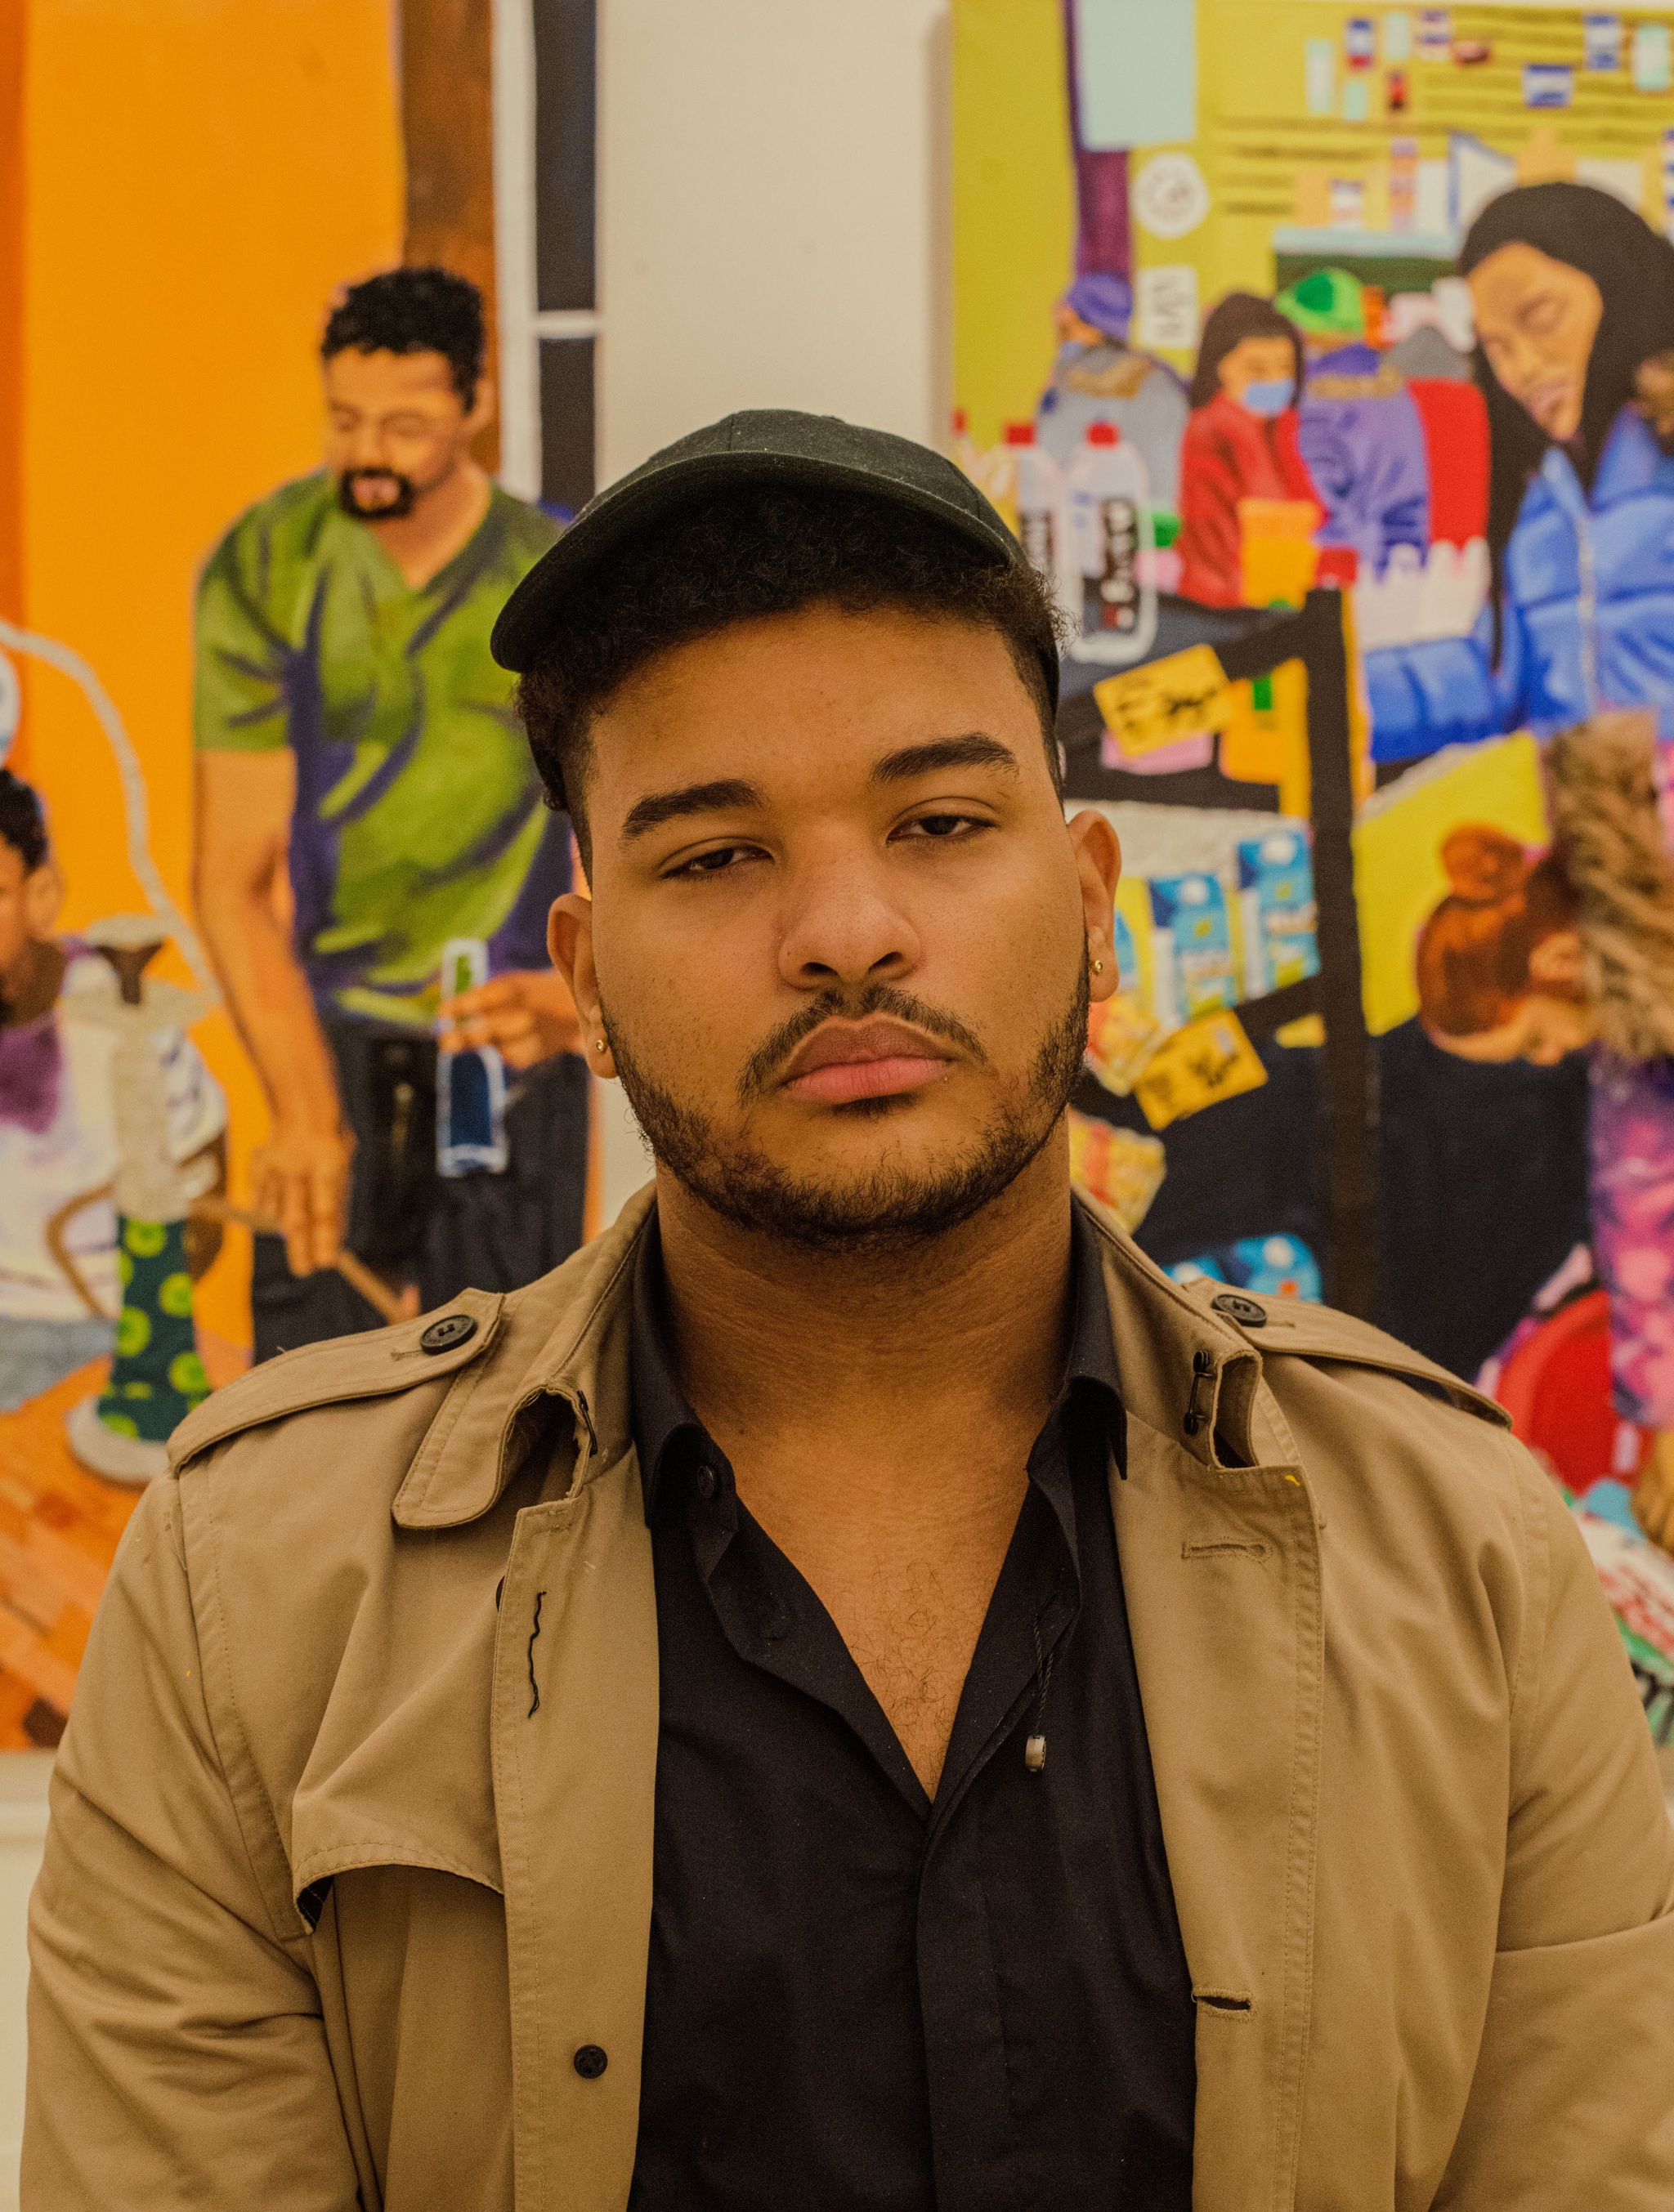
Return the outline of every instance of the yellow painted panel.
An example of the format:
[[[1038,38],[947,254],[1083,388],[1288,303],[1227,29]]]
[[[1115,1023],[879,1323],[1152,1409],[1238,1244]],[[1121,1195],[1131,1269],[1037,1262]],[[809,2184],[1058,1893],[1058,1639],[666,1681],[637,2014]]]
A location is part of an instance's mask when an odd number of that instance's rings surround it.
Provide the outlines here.
[[[187,903],[191,815],[192,603],[196,570],[218,535],[247,503],[318,462],[317,337],[333,289],[399,258],[404,193],[390,0],[32,0],[26,104],[24,563],[29,626],[68,642],[91,661],[125,720],[146,774],[154,851],[173,896]],[[127,861],[117,781],[104,739],[73,684],[45,671],[31,676],[26,734],[27,771],[44,793],[70,890],[66,927],[143,903]],[[235,1192],[266,1121],[257,1084],[223,1014],[196,1032],[232,1109]],[[234,1237],[200,1292],[201,1317],[219,1334],[247,1344],[247,1241]]]
[[[1072,276],[1074,229],[1074,178],[1066,117],[1066,70],[1060,0],[955,0],[953,32],[953,125],[954,404],[968,411],[971,435],[981,447],[996,443],[1005,420],[1031,416],[1055,356],[1052,309]]]
[[[1468,823],[1487,823],[1533,848],[1549,843],[1537,745],[1527,733],[1489,744],[1450,750],[1414,772],[1408,787],[1391,786],[1376,802],[1354,830],[1355,879],[1362,951],[1363,994],[1368,1027],[1373,1035],[1382,1035],[1419,1012],[1413,959],[1417,933],[1450,888],[1439,856],[1442,842],[1453,830]]]

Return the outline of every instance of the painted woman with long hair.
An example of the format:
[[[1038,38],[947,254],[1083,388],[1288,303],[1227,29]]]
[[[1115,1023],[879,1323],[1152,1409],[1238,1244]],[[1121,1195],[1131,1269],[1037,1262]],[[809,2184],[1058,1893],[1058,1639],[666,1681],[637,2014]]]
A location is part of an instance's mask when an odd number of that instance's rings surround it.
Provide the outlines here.
[[[1525,726],[1543,738],[1584,721],[1601,708],[1653,708],[1661,740],[1674,740],[1674,248],[1613,194],[1577,184],[1549,183],[1513,190],[1490,202],[1470,228],[1458,264],[1470,288],[1476,328],[1476,374],[1487,402],[1490,431],[1489,548],[1494,585],[1473,635],[1369,652],[1366,665],[1376,759],[1392,763]]]
[[[1563,938],[1531,953],[1525,981],[1491,1020],[1442,1014],[1440,961],[1465,961],[1465,939],[1490,916],[1440,910],[1419,968],[1434,1041],[1471,1058],[1539,1057],[1523,1036],[1590,1037],[1590,1180],[1595,1263],[1610,1298],[1612,1371],[1617,1410],[1654,1438],[1635,1505],[1651,1534],[1674,1547],[1674,868],[1665,822],[1674,725],[1674,248],[1610,193],[1555,182],[1513,191],[1490,203],[1470,228],[1459,263],[1471,291],[1477,338],[1476,370],[1490,418],[1490,594],[1473,635],[1369,653],[1366,664],[1378,758],[1399,762],[1446,744],[1526,727],[1543,739],[1558,864],[1576,894],[1581,1007],[1539,981],[1538,964]],[[1526,895],[1500,908],[1500,952],[1522,945]]]

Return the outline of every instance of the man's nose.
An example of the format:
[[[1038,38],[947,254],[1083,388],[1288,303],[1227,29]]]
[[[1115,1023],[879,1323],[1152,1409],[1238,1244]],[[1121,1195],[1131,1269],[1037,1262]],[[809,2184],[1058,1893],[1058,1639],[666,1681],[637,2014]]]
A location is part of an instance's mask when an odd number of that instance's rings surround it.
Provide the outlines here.
[[[801,988],[861,984],[869,981],[898,980],[917,967],[922,950],[918,932],[892,894],[884,872],[846,854],[801,872],[792,887],[792,904],[780,947],[780,971],[786,981]]]
[[[350,439],[350,465],[357,469],[378,469],[387,465],[387,441],[381,426],[374,422],[358,425]]]

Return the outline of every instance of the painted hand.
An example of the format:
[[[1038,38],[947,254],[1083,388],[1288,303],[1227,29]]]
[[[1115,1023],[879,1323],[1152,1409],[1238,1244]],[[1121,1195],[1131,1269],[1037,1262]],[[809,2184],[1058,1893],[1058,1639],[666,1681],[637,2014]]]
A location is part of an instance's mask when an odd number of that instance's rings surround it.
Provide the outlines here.
[[[580,1050],[580,1027],[569,989],[556,970],[509,971],[441,1004],[440,1044],[448,1051],[489,1045],[497,1048],[508,1067],[521,1071],[557,1053]]]
[[[333,1264],[343,1244],[354,1139],[347,1130],[289,1127],[276,1123],[269,1139],[252,1155],[252,1174],[255,1212],[277,1219],[285,1237],[288,1261],[293,1273],[301,1276]]]

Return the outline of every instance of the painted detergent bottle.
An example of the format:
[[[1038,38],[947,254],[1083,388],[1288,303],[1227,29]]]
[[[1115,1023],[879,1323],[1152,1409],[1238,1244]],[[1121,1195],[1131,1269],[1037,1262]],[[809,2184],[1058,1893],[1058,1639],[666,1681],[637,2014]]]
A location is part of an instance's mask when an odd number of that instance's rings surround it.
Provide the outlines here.
[[[1157,619],[1154,528],[1145,463],[1135,445],[1123,441],[1116,424],[1095,421],[1089,427],[1068,475],[1070,517],[1079,572],[1088,589],[1093,612],[1082,620],[1082,635],[1070,646],[1071,656],[1080,661],[1120,665],[1142,659],[1154,640]]]
[[[1080,572],[1072,542],[1066,478],[1051,455],[1037,442],[1034,423],[1025,421],[1007,423],[1003,433],[1014,465],[1017,533],[1025,554],[1049,590],[1074,621],[1079,616],[1082,600]]]
[[[508,1156],[505,1128],[506,1086],[503,1063],[497,1049],[485,1046],[438,1053],[436,1083],[437,1162],[439,1174],[453,1179],[478,1170],[496,1174],[505,1171]],[[488,980],[488,948],[483,939],[461,938],[448,940],[442,950],[442,997],[454,999]]]

